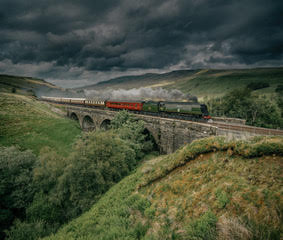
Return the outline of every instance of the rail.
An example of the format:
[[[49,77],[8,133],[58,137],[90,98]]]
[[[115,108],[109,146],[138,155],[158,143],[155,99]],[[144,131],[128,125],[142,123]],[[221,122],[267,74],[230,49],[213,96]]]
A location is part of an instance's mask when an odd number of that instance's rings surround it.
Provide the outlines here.
[[[224,123],[214,122],[209,124],[217,127],[221,129],[232,130],[236,131],[247,132],[261,135],[270,135],[283,136],[283,130],[277,129],[270,129],[266,128],[258,127],[243,125],[237,125]]]

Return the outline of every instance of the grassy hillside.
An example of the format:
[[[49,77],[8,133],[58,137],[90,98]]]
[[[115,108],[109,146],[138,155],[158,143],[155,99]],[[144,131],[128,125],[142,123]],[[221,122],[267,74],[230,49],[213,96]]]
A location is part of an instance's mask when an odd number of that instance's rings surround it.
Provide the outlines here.
[[[163,74],[158,74],[150,73],[142,75],[136,76],[125,76],[112,79],[92,85],[84,87],[76,88],[79,90],[87,89],[90,90],[92,89],[99,90],[107,88],[118,89],[120,88],[124,89],[128,89],[137,88],[145,86],[156,87],[163,87],[174,83],[175,82],[183,79],[193,75],[198,72],[200,71],[196,70],[181,70],[179,71],[175,71]]]
[[[76,136],[80,134],[80,130],[77,123],[64,117],[64,113],[56,108],[54,108],[47,104],[37,101],[34,97],[8,93],[0,93],[0,145],[6,146],[17,145],[22,149],[32,149],[37,155],[41,148],[47,146],[51,147],[59,153],[65,155],[69,152],[71,145],[74,141]]]
[[[176,71],[164,74],[147,74],[140,76],[129,76],[121,77],[82,88],[80,90],[85,89],[89,90],[93,89],[98,90],[102,90],[107,88],[120,89],[127,89],[145,87],[162,87],[168,89],[178,89],[186,93],[190,93],[199,97],[199,98],[221,96],[234,89],[245,87],[250,83],[257,82],[266,82],[270,86],[256,91],[263,94],[270,94],[274,93],[277,86],[283,83],[283,68],[259,68],[257,69],[240,69],[218,70],[207,69],[201,70],[188,70]]]
[[[55,235],[45,238],[50,240],[75,239],[191,239],[280,239],[280,231],[282,215],[282,181],[281,172],[283,161],[283,138],[264,138],[258,137],[248,142],[227,142],[222,138],[209,138],[196,141],[173,154],[159,157],[146,162],[135,172],[110,189],[89,211],[64,227]]]
[[[34,95],[39,96],[43,95],[52,96],[76,96],[76,92],[72,90],[67,90],[56,86],[41,79],[38,79],[30,77],[25,77],[6,75],[1,75],[0,73],[0,92],[4,92],[9,93],[13,92],[19,94],[24,95],[28,95],[32,96]]]
[[[234,89],[246,87],[249,84],[255,82],[265,82],[269,84],[269,87],[257,90],[255,91],[261,94],[270,94],[274,93],[276,88],[279,84],[283,84],[283,68],[269,68],[265,69],[256,69],[234,70],[209,70],[201,72],[191,79],[179,82],[173,86],[168,86],[171,88],[173,87],[181,90],[186,92],[190,92],[194,95],[201,97],[205,97],[206,96],[211,97],[220,96]]]

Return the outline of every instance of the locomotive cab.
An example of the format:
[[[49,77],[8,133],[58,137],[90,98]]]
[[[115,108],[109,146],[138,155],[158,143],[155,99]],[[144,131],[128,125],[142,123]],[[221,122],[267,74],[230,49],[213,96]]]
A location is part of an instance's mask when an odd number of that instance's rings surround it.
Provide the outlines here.
[[[211,117],[208,112],[207,106],[204,104],[200,104],[201,111],[204,119],[211,119]]]

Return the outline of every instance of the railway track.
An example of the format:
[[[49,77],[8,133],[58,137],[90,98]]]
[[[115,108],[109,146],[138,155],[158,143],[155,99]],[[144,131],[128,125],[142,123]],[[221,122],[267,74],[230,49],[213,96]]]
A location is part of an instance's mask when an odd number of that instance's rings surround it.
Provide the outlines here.
[[[217,127],[220,129],[236,131],[241,132],[247,132],[256,134],[261,135],[270,135],[283,136],[283,130],[275,129],[270,129],[266,128],[256,127],[245,125],[229,123],[217,122],[209,122],[198,120],[193,120],[196,122],[202,123]],[[183,120],[188,121],[194,121],[190,119],[178,118],[168,115],[163,115],[158,117],[166,118]],[[73,106],[75,105],[68,104],[64,104],[51,102],[52,104],[64,106]],[[146,115],[150,115],[155,117],[159,116],[155,114],[143,114],[140,112],[132,112],[136,114]],[[88,108],[89,107],[76,105],[75,106]],[[112,109],[107,109],[110,111],[115,111]],[[102,108],[97,108],[100,109]]]
[[[216,122],[208,123],[221,129],[238,131],[241,132],[246,132],[263,135],[270,135],[283,136],[283,130],[276,129],[272,129],[257,127],[250,126],[244,125],[237,125],[233,124]]]

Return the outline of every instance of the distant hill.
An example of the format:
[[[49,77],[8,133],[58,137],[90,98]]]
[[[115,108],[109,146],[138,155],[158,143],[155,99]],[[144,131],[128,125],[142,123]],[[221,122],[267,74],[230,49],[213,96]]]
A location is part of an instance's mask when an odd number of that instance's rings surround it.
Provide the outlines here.
[[[12,93],[16,93],[24,95],[31,95],[40,96],[44,95],[51,96],[80,96],[73,90],[67,90],[47,82],[44,80],[30,77],[26,77],[7,75],[0,75],[0,92]]]
[[[154,88],[161,87],[167,89],[178,89],[185,93],[189,93],[197,96],[201,98],[206,96],[209,97],[221,96],[230,91],[237,88],[245,87],[250,84],[265,83],[268,84],[260,84],[264,87],[256,90],[257,92],[264,94],[270,94],[274,93],[277,86],[283,84],[283,67],[278,68],[266,68],[244,69],[235,69],[217,70],[213,69],[191,70],[183,70],[160,74],[146,74],[138,76],[128,76],[120,77],[88,86],[75,89],[78,90],[103,90],[111,88],[112,89],[128,89],[144,87],[150,87]]]

